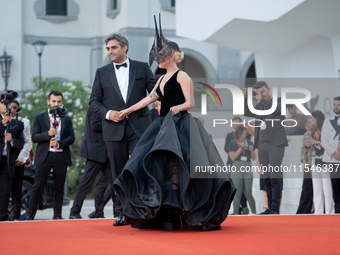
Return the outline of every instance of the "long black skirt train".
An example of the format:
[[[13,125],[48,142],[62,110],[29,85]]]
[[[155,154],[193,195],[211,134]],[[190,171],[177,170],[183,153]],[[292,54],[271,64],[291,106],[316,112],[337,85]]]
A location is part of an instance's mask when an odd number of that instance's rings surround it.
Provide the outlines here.
[[[170,214],[180,215],[180,224],[197,227],[203,230],[219,229],[221,224],[227,216],[235,193],[235,188],[227,173],[221,172],[203,172],[195,171],[205,166],[225,166],[211,138],[200,122],[189,114],[185,114],[179,118],[171,116],[171,111],[167,116],[156,118],[142,136],[136,146],[122,173],[117,179],[114,184],[115,191],[123,206],[123,212],[128,222],[132,227],[143,228],[160,228],[162,224]],[[171,176],[175,166],[178,177],[176,182]]]

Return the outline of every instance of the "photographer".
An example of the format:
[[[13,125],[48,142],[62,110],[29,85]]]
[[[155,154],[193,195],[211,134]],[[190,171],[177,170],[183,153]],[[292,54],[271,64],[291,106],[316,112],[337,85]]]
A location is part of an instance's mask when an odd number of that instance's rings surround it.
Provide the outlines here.
[[[53,167],[53,206],[54,214],[53,219],[62,219],[62,209],[64,190],[64,185],[67,172],[67,166],[71,166],[71,155],[69,146],[73,143],[75,139],[71,117],[64,116],[66,112],[65,109],[61,108],[63,101],[63,94],[59,91],[53,91],[48,95],[47,103],[50,109],[36,116],[34,121],[32,133],[32,140],[34,143],[38,143],[36,151],[35,163],[36,167],[35,176],[35,181],[31,192],[28,215],[26,220],[33,220],[35,216],[40,199],[49,174]]]
[[[0,132],[1,136],[0,143],[0,152],[1,150],[0,159],[0,221],[6,221],[8,218],[8,208],[10,193],[13,181],[15,174],[15,162],[20,151],[24,145],[24,141],[23,132],[24,126],[22,122],[17,120],[11,120],[10,113],[10,101],[17,97],[17,93],[12,91],[1,95],[0,104]]]
[[[16,160],[15,167],[15,177],[13,181],[11,192],[12,204],[12,210],[8,220],[18,221],[21,215],[22,193],[22,189],[24,173],[24,165],[31,165],[31,161],[33,154],[31,156],[32,144],[30,128],[30,121],[26,118],[18,117],[17,114],[21,109],[19,102],[17,100],[13,100],[10,104],[10,108],[11,112],[10,115],[12,119],[17,119],[23,122],[24,126],[23,134],[25,143],[23,148],[18,156]]]

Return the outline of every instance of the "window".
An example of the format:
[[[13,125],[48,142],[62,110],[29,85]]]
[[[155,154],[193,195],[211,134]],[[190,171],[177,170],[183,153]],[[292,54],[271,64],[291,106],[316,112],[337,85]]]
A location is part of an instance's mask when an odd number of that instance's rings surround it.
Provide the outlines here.
[[[117,10],[117,6],[118,8],[117,4],[117,0],[113,0],[112,3],[112,10]]]
[[[78,16],[79,11],[79,7],[77,3],[74,2],[74,0],[36,0],[34,4],[34,8],[37,18],[46,20],[47,21],[54,23],[61,23],[66,22],[72,20],[76,20]]]
[[[117,16],[120,11],[121,5],[121,0],[107,0],[107,11],[106,16],[112,19],[113,19]]]
[[[67,0],[46,0],[46,15],[52,15],[67,16]]]
[[[159,0],[161,5],[162,10],[171,11],[171,12],[175,12],[176,0]]]

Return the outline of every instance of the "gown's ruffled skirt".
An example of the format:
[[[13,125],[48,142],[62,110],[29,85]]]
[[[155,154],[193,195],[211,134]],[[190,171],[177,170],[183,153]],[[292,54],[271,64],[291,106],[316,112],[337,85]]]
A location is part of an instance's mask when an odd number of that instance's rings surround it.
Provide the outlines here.
[[[226,218],[235,193],[235,188],[227,173],[195,173],[195,166],[225,166],[209,135],[199,121],[187,113],[180,118],[172,117],[171,112],[166,116],[157,118],[150,126],[141,137],[123,171],[114,184],[115,191],[123,206],[123,212],[127,220],[132,227],[143,228],[160,228],[168,216],[180,217],[178,224],[198,227],[203,230],[210,230],[219,229],[221,224]],[[178,173],[178,183],[174,185],[169,172],[175,161]]]

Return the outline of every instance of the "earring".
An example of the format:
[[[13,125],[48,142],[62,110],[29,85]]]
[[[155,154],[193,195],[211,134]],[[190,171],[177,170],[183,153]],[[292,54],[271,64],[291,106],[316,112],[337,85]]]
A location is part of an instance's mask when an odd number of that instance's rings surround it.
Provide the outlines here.
[[[171,63],[172,61],[170,58],[169,62]]]

